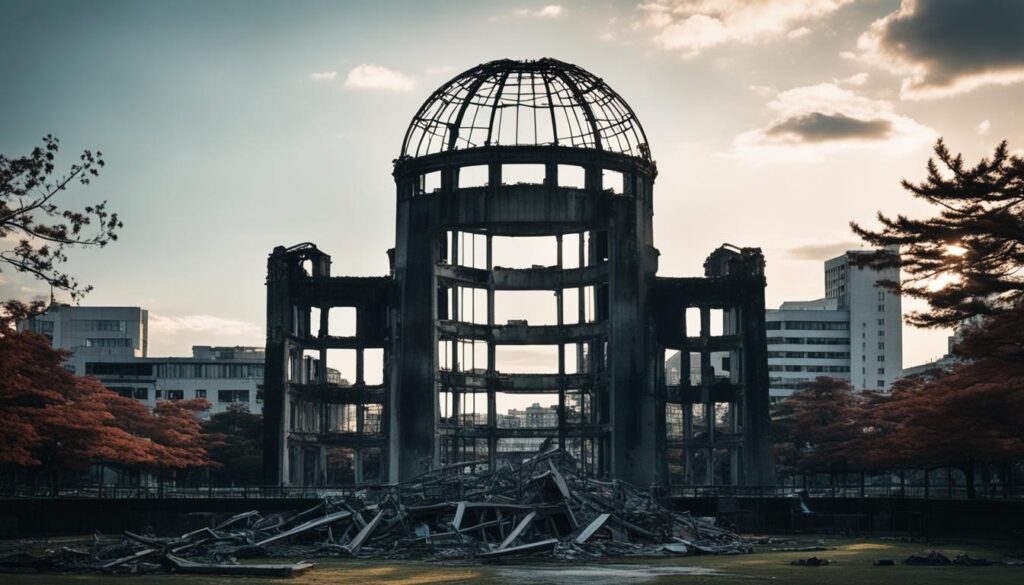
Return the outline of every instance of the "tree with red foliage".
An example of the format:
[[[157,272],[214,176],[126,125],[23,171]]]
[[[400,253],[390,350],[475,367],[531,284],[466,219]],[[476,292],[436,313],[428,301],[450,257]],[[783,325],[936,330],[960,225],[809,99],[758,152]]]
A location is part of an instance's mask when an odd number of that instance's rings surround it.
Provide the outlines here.
[[[781,469],[801,473],[842,473],[852,470],[849,455],[849,445],[858,438],[862,426],[858,420],[859,409],[857,396],[848,382],[828,377],[820,377],[806,383],[790,396],[773,406],[773,436],[775,440],[776,458]]]
[[[53,349],[46,337],[30,332],[0,331],[0,462],[29,467],[43,467],[48,473],[55,488],[58,474],[61,469],[83,470],[95,463],[108,461],[128,465],[144,464],[152,461],[153,456],[148,442],[117,426],[113,415],[107,406],[111,395],[117,396],[94,379],[78,377],[60,366],[67,354]]]
[[[160,402],[152,411],[139,401],[118,395],[93,378],[76,376],[61,366],[68,353],[53,349],[46,337],[30,332],[18,332],[0,328],[0,463],[45,470],[55,490],[61,470],[84,471],[94,464],[110,464],[122,467],[162,472],[211,465],[207,450],[210,437],[204,434],[198,414],[211,406],[205,401]]]
[[[863,410],[866,432],[856,443],[855,450],[861,454],[863,466],[870,468],[915,467],[927,469],[947,466],[956,467],[964,473],[969,498],[975,495],[975,470],[978,463],[1003,464],[1024,457],[1024,309],[1024,305],[1018,305],[971,327],[958,347],[959,354],[966,360],[949,369],[926,376],[906,377],[897,382],[889,395],[877,395],[865,401]]]

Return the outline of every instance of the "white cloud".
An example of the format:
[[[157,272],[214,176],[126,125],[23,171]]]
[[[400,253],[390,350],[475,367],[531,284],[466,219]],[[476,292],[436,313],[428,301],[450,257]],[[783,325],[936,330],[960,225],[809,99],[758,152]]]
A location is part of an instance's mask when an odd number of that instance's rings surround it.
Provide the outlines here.
[[[807,27],[801,27],[790,31],[786,34],[787,38],[792,39],[796,39],[801,38],[807,35],[811,32],[811,29]]]
[[[773,95],[777,93],[777,90],[773,87],[761,85],[749,85],[748,88],[755,94],[761,97],[768,97]]]
[[[538,18],[551,19],[560,18],[566,15],[567,11],[562,5],[546,5],[537,9],[518,9],[513,11],[513,15],[521,17]]]
[[[686,0],[654,0],[639,6],[642,16],[642,26],[654,33],[653,41],[660,48],[679,52],[686,58],[691,58],[710,48],[730,42],[755,43],[784,37],[799,38],[811,32],[805,23],[827,16],[854,0]]]
[[[363,64],[355,67],[348,73],[344,85],[347,89],[362,90],[410,91],[415,87],[414,79],[399,71],[372,64]]]
[[[990,131],[991,125],[990,121],[987,119],[981,122],[977,125],[976,130],[978,134],[985,135]]]
[[[249,337],[261,335],[263,331],[262,327],[248,322],[207,315],[166,316],[149,313],[149,324],[151,335],[160,334],[195,333],[213,333],[221,335],[230,335],[242,337]]]
[[[317,81],[325,81],[336,80],[338,73],[335,71],[324,71],[322,72],[315,72],[310,75],[310,79]]]
[[[866,148],[876,152],[904,152],[932,142],[937,136],[936,132],[910,118],[896,114],[889,101],[870,99],[834,82],[795,88],[778,93],[767,106],[774,118],[765,127],[740,134],[733,140],[731,155],[748,160],[773,161],[788,160],[811,161],[822,160],[828,153]]]
[[[1024,3],[1017,0],[987,3],[943,0],[902,0],[899,9],[874,22],[857,40],[857,53],[843,52],[843,57],[855,57],[902,77],[901,97],[905,99],[931,99],[964,93],[986,85],[1007,85],[1024,82]]]
[[[862,72],[843,79],[837,80],[837,83],[843,85],[860,86],[864,86],[867,82],[869,78],[869,74]]]
[[[426,68],[425,73],[429,75],[440,75],[453,73],[457,70],[455,66],[447,65],[443,65],[445,66],[431,67]]]

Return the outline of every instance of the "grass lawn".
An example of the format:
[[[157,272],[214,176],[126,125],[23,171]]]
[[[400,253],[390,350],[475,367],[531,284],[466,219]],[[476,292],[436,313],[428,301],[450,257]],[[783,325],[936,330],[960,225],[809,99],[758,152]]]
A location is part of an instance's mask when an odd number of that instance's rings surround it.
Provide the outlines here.
[[[902,585],[972,585],[1024,583],[1024,567],[993,566],[989,567],[929,567],[909,566],[898,564],[910,554],[935,549],[952,558],[963,551],[974,558],[1006,559],[1006,550],[994,546],[914,543],[895,540],[828,538],[823,543],[836,549],[822,552],[771,552],[769,546],[761,546],[756,554],[733,556],[683,556],[613,559],[600,562],[556,562],[538,557],[485,565],[451,563],[399,562],[370,562],[329,558],[316,560],[317,568],[291,579],[157,575],[135,576],[113,576],[93,574],[0,574],[0,583],[12,585],[85,585],[97,583],[132,585],[229,585],[285,583],[289,585],[354,585],[368,583],[388,585],[467,584],[495,585],[509,583],[516,585],[592,585],[698,583],[717,585],[749,584],[760,581],[789,584],[828,585],[895,583]],[[791,566],[790,561],[811,556],[829,559],[833,564],[821,567]],[[872,566],[877,559],[894,559],[897,566]]]

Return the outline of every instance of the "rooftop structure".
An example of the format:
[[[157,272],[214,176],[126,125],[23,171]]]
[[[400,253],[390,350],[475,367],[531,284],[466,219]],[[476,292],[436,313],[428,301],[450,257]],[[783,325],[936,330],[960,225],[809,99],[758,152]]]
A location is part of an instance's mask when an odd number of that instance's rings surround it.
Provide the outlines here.
[[[530,61],[495,60],[461,73],[432,94],[413,118],[394,166],[396,189],[396,245],[389,253],[390,274],[369,278],[331,276],[331,258],[311,244],[275,248],[267,263],[266,462],[269,483],[304,485],[329,483],[333,466],[354,467],[356,480],[402,481],[441,466],[498,468],[524,439],[547,439],[576,455],[584,475],[619,478],[644,486],[673,483],[767,485],[774,482],[768,427],[768,378],[765,348],[763,257],[758,249],[723,246],[707,257],[702,278],[656,277],[659,252],[653,245],[653,186],[657,173],[642,127],[626,102],[600,79],[578,67],[552,59]],[[331,365],[354,363],[355,380],[349,388],[333,384],[322,374],[305,378],[301,364],[306,357]],[[702,374],[667,384],[664,372],[666,350],[695,354]],[[540,426],[514,425],[500,412],[520,401],[554,412],[533,421]],[[336,314],[353,313],[348,329],[334,327]],[[728,372],[716,376],[712,363],[729,363]],[[379,424],[367,425],[370,412]]]

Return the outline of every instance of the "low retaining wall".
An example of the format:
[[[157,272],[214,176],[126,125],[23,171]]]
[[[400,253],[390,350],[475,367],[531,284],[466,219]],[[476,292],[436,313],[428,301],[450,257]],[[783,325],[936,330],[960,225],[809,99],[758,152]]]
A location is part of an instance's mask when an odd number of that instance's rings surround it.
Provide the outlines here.
[[[794,532],[884,534],[900,533],[913,535],[1024,539],[1024,500],[951,500],[896,498],[816,498],[809,500],[811,513],[803,513],[796,498],[745,498],[674,498],[673,505],[679,510],[687,510],[696,516],[716,516],[747,533],[789,533]],[[254,509],[271,512],[306,509],[319,503],[317,499],[169,499],[148,498],[140,499],[0,499],[0,538],[14,538],[90,534],[96,531],[106,534],[152,529],[156,534],[178,534],[209,525],[216,519]]]
[[[672,502],[677,509],[690,511],[695,515],[716,516],[745,532],[762,533],[788,533],[792,532],[882,534],[900,533],[927,536],[961,536],[1024,539],[1024,500],[955,500],[908,498],[814,498],[806,501],[811,513],[804,511],[797,498],[676,498]]]

